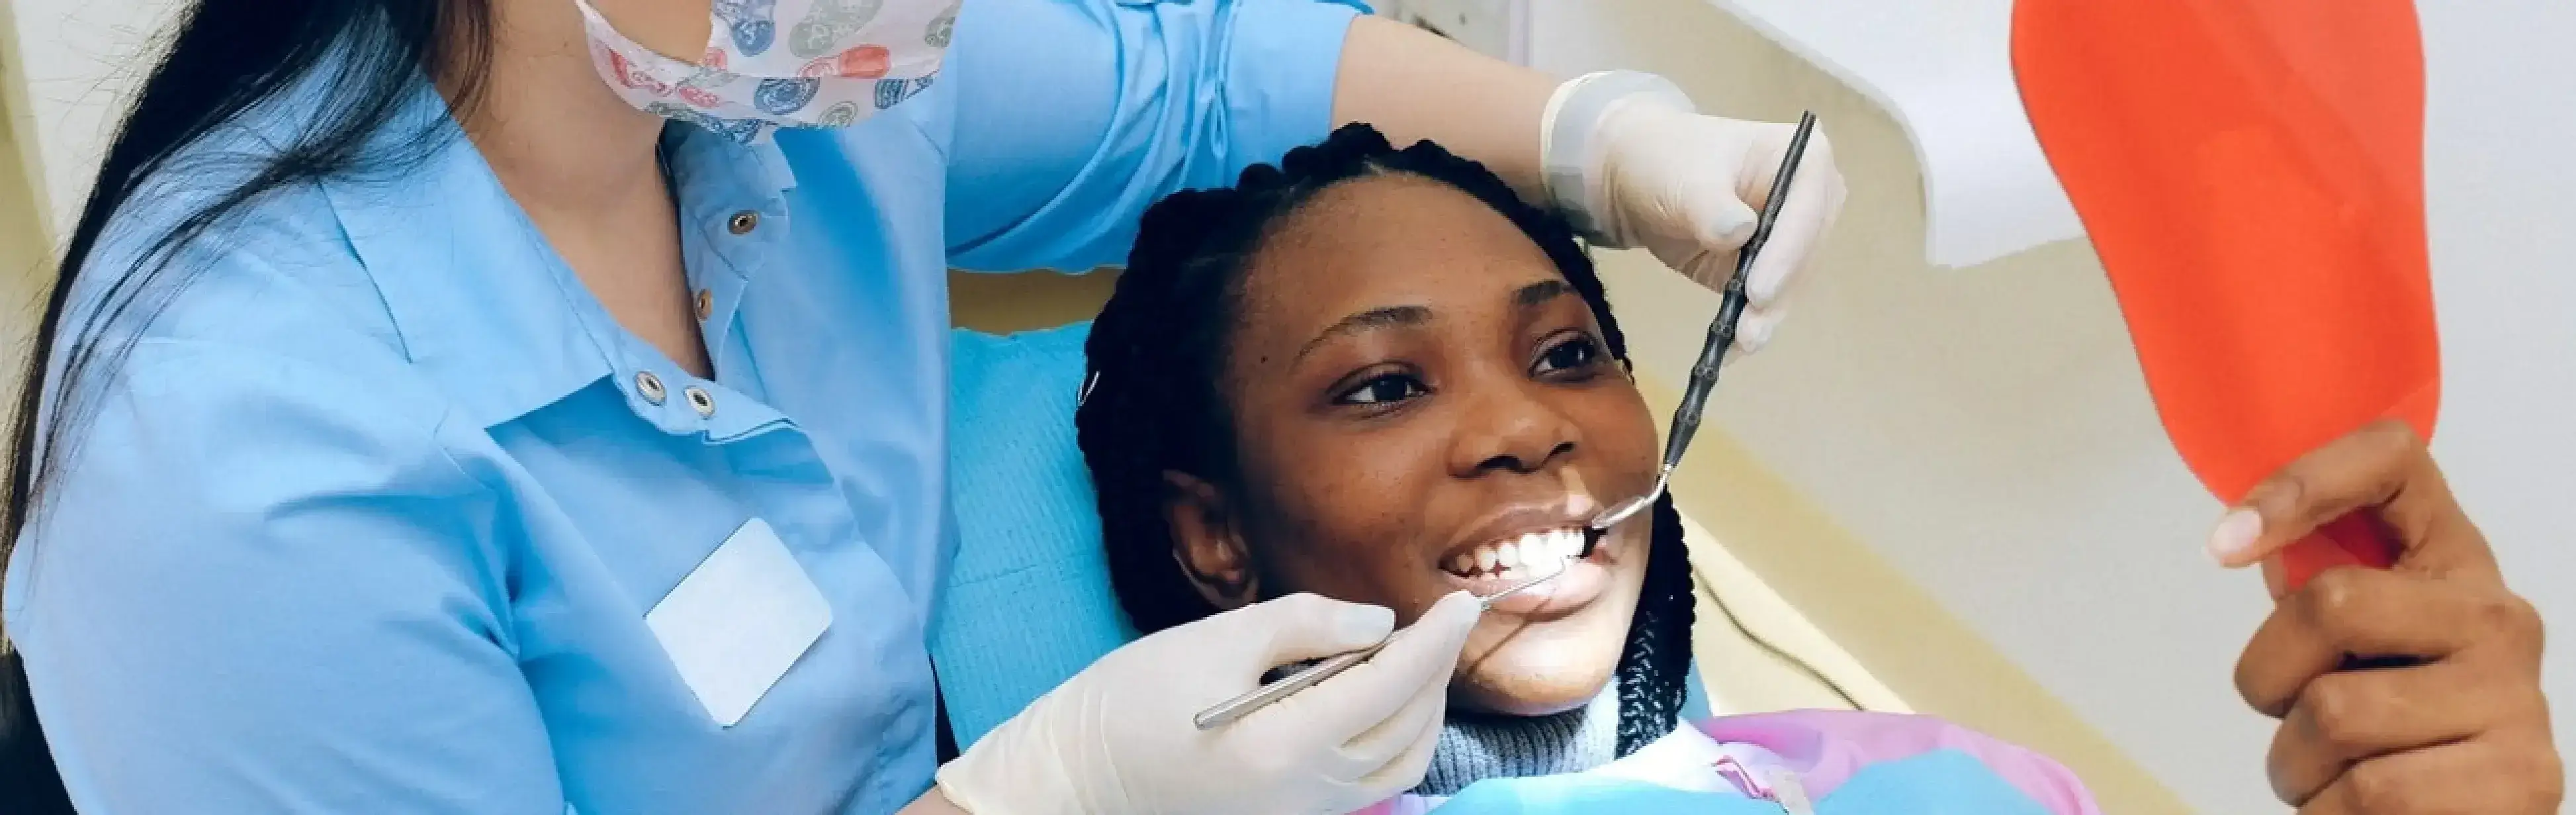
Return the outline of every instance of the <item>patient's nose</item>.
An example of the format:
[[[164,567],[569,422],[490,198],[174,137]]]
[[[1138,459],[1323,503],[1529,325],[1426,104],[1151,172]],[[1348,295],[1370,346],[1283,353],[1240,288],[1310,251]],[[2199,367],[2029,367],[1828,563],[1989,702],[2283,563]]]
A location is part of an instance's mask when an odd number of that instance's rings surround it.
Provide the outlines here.
[[[1580,442],[1580,431],[1566,415],[1540,397],[1538,383],[1518,382],[1479,388],[1465,398],[1458,429],[1452,445],[1451,469],[1457,477],[1472,477],[1499,471],[1534,473],[1546,469],[1551,463],[1572,453]]]

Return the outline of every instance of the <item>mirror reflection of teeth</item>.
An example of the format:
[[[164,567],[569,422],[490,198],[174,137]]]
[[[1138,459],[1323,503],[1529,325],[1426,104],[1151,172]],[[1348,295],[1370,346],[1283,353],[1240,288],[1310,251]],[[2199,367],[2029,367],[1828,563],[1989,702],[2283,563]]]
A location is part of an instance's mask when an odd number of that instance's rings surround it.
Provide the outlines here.
[[[1561,529],[1549,531],[1527,533],[1515,539],[1494,542],[1452,556],[1444,566],[1446,570],[1461,577],[1480,578],[1487,577],[1513,579],[1545,573],[1542,567],[1550,568],[1575,560],[1583,548],[1584,534],[1581,529]]]

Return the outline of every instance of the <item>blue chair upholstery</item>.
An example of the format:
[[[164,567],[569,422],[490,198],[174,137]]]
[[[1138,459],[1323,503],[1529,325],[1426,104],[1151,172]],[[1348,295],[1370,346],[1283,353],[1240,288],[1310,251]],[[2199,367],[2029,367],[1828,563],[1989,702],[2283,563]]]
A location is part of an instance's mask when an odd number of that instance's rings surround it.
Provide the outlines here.
[[[1061,328],[999,337],[959,329],[952,336],[950,492],[960,538],[930,626],[930,643],[953,733],[963,748],[1039,697],[1133,636],[1110,587],[1094,496],[1071,421],[1084,368],[1083,345],[1090,325],[1082,323]]]

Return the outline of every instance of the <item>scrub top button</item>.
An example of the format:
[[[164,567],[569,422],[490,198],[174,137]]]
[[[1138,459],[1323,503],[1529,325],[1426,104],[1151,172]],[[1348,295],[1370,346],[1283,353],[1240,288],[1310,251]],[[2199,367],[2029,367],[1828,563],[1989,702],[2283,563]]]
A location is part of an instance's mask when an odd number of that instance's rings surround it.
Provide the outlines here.
[[[715,406],[713,398],[707,391],[692,385],[684,390],[685,397],[689,403],[703,419],[712,417],[715,412]]]
[[[663,382],[652,372],[646,371],[636,374],[634,381],[639,394],[651,404],[658,405],[664,403],[667,393]]]
[[[712,314],[712,295],[711,290],[701,289],[695,294],[694,306],[696,318],[701,321],[708,320]]]
[[[749,234],[759,225],[759,215],[756,211],[744,210],[733,214],[728,221],[728,228],[731,234],[738,236]]]

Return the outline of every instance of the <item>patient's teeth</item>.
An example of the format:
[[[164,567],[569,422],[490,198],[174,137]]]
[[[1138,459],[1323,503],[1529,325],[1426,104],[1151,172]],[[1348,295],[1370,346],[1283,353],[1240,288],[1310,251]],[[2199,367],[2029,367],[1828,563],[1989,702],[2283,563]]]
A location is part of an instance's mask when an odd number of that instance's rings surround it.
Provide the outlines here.
[[[1518,580],[1555,571],[1579,558],[1586,534],[1580,529],[1560,529],[1524,534],[1514,539],[1484,546],[1454,555],[1442,565],[1448,570],[1465,576],[1509,580]]]

